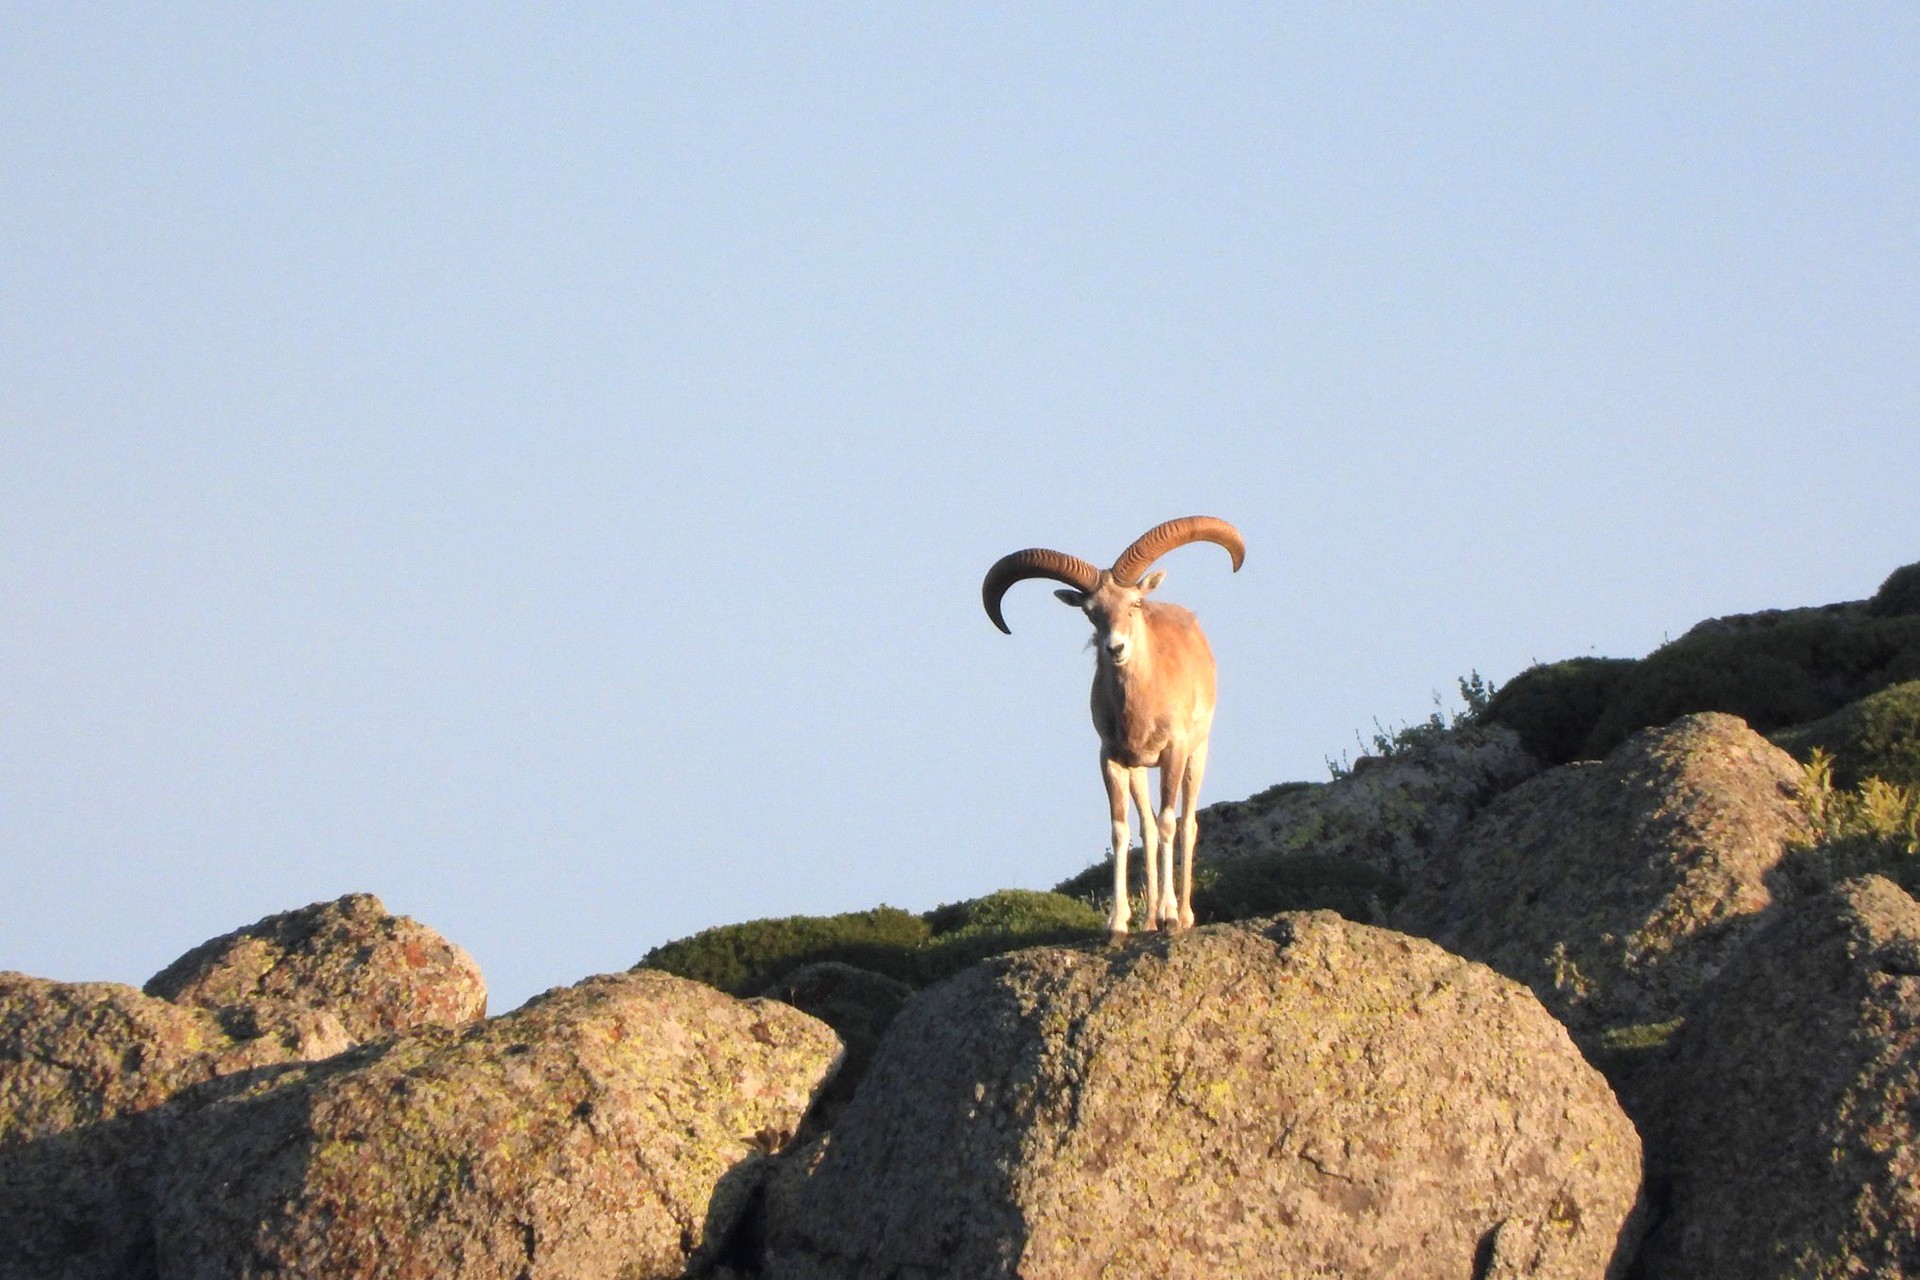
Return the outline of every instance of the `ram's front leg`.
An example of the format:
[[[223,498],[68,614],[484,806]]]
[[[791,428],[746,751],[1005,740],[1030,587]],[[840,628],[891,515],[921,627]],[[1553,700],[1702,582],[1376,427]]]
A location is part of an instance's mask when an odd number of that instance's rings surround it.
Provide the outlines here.
[[[1127,867],[1127,862],[1131,841],[1127,811],[1129,796],[1129,770],[1123,765],[1102,754],[1102,772],[1110,808],[1114,875],[1113,902],[1109,918],[1109,941],[1118,942],[1128,933],[1131,912]],[[1147,825],[1143,816],[1143,828]]]
[[[1162,861],[1156,821],[1150,802],[1150,776],[1147,768],[1133,768],[1128,771],[1130,789],[1135,812],[1139,818],[1142,830],[1143,890],[1143,929],[1156,930],[1168,895],[1173,889],[1170,873],[1164,876],[1160,873]]]

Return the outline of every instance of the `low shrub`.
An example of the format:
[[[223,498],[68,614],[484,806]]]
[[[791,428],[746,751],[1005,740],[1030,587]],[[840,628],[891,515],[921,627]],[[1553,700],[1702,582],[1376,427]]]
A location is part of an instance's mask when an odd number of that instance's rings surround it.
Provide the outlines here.
[[[1459,711],[1449,711],[1437,691],[1434,696],[1435,709],[1426,720],[1390,729],[1376,718],[1370,740],[1356,732],[1356,739],[1362,751],[1361,761],[1401,758],[1444,743],[1455,733],[1483,723],[1491,701],[1496,694],[1496,686],[1474,670],[1467,676],[1458,678],[1457,685],[1464,706]],[[1327,758],[1328,773],[1336,781],[1352,776],[1361,762],[1347,759],[1344,753],[1341,759]]]
[[[912,983],[919,968],[913,952],[932,935],[923,917],[885,905],[871,910],[830,916],[789,916],[715,927],[653,949],[634,967],[661,970],[702,982],[738,996],[756,995],[796,968],[824,961],[836,961]]]
[[[1212,923],[1253,918],[1282,912],[1329,909],[1358,922],[1371,923],[1399,900],[1404,888],[1391,876],[1349,858],[1309,853],[1277,853],[1240,857],[1221,862],[1200,861],[1196,867],[1193,906],[1197,922]],[[1085,904],[1103,926],[1111,897],[1111,861],[1102,861],[1063,881],[1055,890]],[[1138,848],[1128,862],[1135,921],[1139,919],[1145,889]]]
[[[1920,787],[1903,786],[1870,776],[1856,788],[1843,788],[1834,783],[1831,758],[1816,747],[1804,769],[1801,798],[1813,830],[1809,843],[1791,853],[1783,866],[1791,882],[1802,891],[1818,891],[1863,874],[1882,874],[1912,893],[1920,894]]]
[[[1057,893],[1005,889],[981,898],[942,906],[921,916],[890,907],[831,916],[791,916],[716,927],[653,949],[635,967],[661,970],[706,983],[736,996],[757,995],[776,987],[797,969],[834,961],[918,987],[945,977],[987,957],[1023,947],[1077,941],[1105,933],[1105,916],[1088,904]]]
[[[940,906],[926,916],[932,937],[917,953],[920,982],[937,981],[988,957],[1027,947],[1083,941],[1105,935],[1106,915],[1086,902],[1060,893],[1023,890],[1002,890],[978,899]]]
[[[1202,922],[1241,920],[1284,912],[1327,909],[1360,923],[1376,923],[1400,898],[1404,889],[1394,877],[1351,859],[1324,855],[1292,853],[1239,858],[1219,866],[1194,889],[1195,916]]]
[[[1104,917],[1085,902],[1058,892],[1010,889],[998,891],[980,898],[939,906],[923,917],[935,942],[949,943],[972,937],[1000,934],[1027,936],[1059,932],[1079,932],[1104,927]]]
[[[1895,617],[1920,615],[1920,563],[1914,563],[1895,570],[1884,582],[1868,603],[1868,613],[1878,617]]]
[[[1920,681],[1908,681],[1887,688],[1845,706],[1832,715],[1776,735],[1775,741],[1805,764],[1817,750],[1830,757],[1833,785],[1843,788],[1856,788],[1873,776],[1901,786],[1920,787]]]
[[[1721,711],[1740,716],[1762,734],[1828,716],[1846,704],[1896,683],[1920,677],[1920,616],[1855,619],[1825,614],[1730,634],[1690,634],[1663,647],[1626,670],[1582,748],[1584,758],[1601,758],[1633,732],[1696,712]]]
[[[1514,677],[1493,694],[1482,717],[1483,723],[1503,726],[1517,733],[1528,752],[1547,765],[1559,765],[1577,759],[1627,673],[1635,667],[1635,660],[1588,657],[1536,665]]]
[[[1104,921],[1104,913],[1111,901],[1113,872],[1111,857],[1092,864],[1056,885],[1053,892],[1080,901],[1101,913]],[[1130,853],[1128,865],[1130,897],[1138,900],[1144,893],[1144,855],[1137,845]]]

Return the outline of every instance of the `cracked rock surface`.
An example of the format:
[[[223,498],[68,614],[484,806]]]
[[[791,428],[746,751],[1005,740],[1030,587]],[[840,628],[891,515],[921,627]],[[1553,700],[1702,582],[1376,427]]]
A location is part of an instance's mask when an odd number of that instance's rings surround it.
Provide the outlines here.
[[[1606,1085],[1526,988],[1424,941],[1311,912],[1142,939],[1117,949],[1038,948],[987,962],[917,996],[894,1021],[869,1075],[834,1131],[785,1165],[768,1194],[769,1276],[777,1280],[983,1278],[1276,1276],[1603,1277],[1629,1253],[1640,1180],[1640,1141]]]

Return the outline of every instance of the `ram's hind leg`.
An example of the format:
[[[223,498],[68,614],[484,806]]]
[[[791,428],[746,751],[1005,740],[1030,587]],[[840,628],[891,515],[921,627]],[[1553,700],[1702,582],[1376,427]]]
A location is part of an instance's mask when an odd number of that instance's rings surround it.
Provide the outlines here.
[[[1109,918],[1110,941],[1118,941],[1128,933],[1131,911],[1127,870],[1127,861],[1131,840],[1128,825],[1127,809],[1130,771],[1126,767],[1102,755],[1102,771],[1110,809],[1114,875],[1113,900]]]
[[[1177,894],[1174,873],[1174,858],[1178,801],[1187,771],[1187,757],[1170,750],[1161,760],[1161,807],[1158,818],[1161,863],[1159,873],[1164,890],[1158,904],[1158,922],[1177,929],[1181,924],[1181,901]]]
[[[1182,790],[1182,810],[1179,831],[1182,863],[1178,897],[1178,928],[1191,927],[1195,919],[1192,907],[1192,889],[1197,831],[1198,800],[1207,763],[1208,745],[1204,738],[1193,750],[1188,760]],[[1172,849],[1168,849],[1170,878]]]
[[[1162,875],[1161,846],[1155,814],[1150,802],[1150,772],[1144,768],[1129,769],[1129,788],[1142,830],[1144,895],[1143,928],[1150,930],[1157,928],[1162,907],[1173,892],[1173,884],[1170,873]]]

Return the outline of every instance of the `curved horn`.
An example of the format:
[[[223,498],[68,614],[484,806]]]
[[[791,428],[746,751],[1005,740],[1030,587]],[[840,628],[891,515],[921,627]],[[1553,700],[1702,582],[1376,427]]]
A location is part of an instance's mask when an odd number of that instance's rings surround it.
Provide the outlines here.
[[[1115,580],[1129,587],[1136,585],[1144,571],[1163,555],[1177,547],[1196,541],[1208,541],[1224,547],[1230,554],[1234,571],[1241,567],[1244,556],[1244,541],[1236,529],[1226,521],[1209,516],[1192,516],[1168,521],[1153,528],[1139,538],[1115,560],[1111,573]]]
[[[987,573],[982,586],[982,601],[989,619],[1004,633],[1011,634],[1001,612],[1001,602],[1007,590],[1018,581],[1039,577],[1060,581],[1083,591],[1093,591],[1098,585],[1102,572],[1086,561],[1060,552],[1041,548],[1031,548],[1007,555],[994,564]]]

